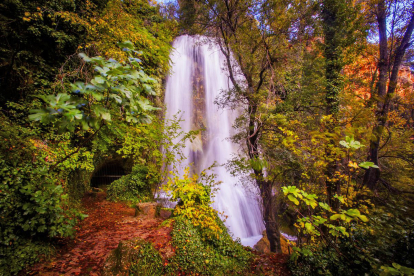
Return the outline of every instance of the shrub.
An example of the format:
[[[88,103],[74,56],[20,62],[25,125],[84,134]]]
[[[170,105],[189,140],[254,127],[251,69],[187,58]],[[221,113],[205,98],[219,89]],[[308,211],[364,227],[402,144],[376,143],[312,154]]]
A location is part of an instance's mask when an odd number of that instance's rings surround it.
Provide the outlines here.
[[[412,275],[403,271],[409,271],[413,266],[414,251],[413,246],[414,240],[412,220],[399,214],[398,208],[387,206],[388,210],[394,210],[393,214],[385,212],[382,208],[376,208],[371,211],[369,222],[363,225],[353,225],[350,229],[349,236],[343,236],[332,241],[332,244],[328,243],[309,244],[300,249],[297,253],[295,257],[291,259],[289,265],[293,275],[364,275]]]
[[[131,174],[123,176],[119,179],[111,183],[107,191],[108,195],[108,199],[114,201],[124,201],[133,203],[150,201],[152,199],[151,186],[154,180],[147,178],[148,172],[147,166],[137,165],[133,167]]]
[[[164,190],[172,194],[172,199],[179,202],[175,208],[173,214],[174,223],[172,234],[172,243],[176,250],[176,254],[170,261],[167,272],[172,275],[180,274],[199,275],[224,275],[229,274],[233,275],[243,272],[248,266],[251,256],[238,241],[234,241],[223,223],[220,219],[216,210],[210,208],[211,201],[210,197],[212,188],[215,185],[214,180],[214,175],[208,175],[203,171],[199,179],[197,175],[189,176],[189,169],[187,168],[182,179],[176,175],[172,178],[170,178]]]
[[[36,262],[39,254],[45,254],[49,252],[48,241],[55,237],[68,237],[74,233],[74,227],[77,221],[81,216],[77,211],[69,208],[67,197],[60,183],[64,183],[57,174],[48,172],[49,163],[38,155],[38,149],[31,143],[27,137],[29,130],[13,126],[5,119],[0,121],[0,136],[1,140],[0,147],[0,275],[15,274],[29,264]]]
[[[104,268],[103,275],[124,275],[147,276],[147,275],[158,276],[164,275],[163,272],[164,267],[161,256],[157,250],[152,245],[152,244],[145,241],[140,238],[136,238],[128,241],[121,241],[116,249],[111,254],[107,260]]]
[[[217,235],[222,232],[222,230],[217,223],[216,217],[218,212],[209,206],[212,203],[210,198],[211,192],[211,188],[215,185],[214,180],[214,176],[209,176],[202,172],[200,178],[196,174],[192,176],[189,175],[189,168],[187,167],[182,178],[175,174],[173,178],[169,178],[167,184],[163,186],[163,190],[167,193],[171,193],[172,200],[178,202],[174,210],[174,215],[189,219],[194,226],[200,226],[206,230],[202,232],[211,235]],[[203,184],[204,181],[207,184]]]
[[[337,240],[335,246],[323,244],[314,244],[306,246],[301,249],[302,254],[296,259],[290,259],[289,266],[293,275],[297,276],[314,275],[333,275],[337,276],[358,275],[364,275],[371,271],[370,261],[364,257],[364,251],[354,244],[351,239],[346,238],[346,239]],[[338,252],[342,252],[339,255]]]
[[[204,233],[206,229],[200,226],[194,226],[190,220],[180,216],[174,218],[174,224],[172,234],[172,243],[177,253],[171,259],[166,273],[170,275],[176,275],[177,272],[190,275],[235,275],[243,272],[248,266],[252,256],[250,252],[246,251],[238,241],[234,241],[228,233],[226,228],[219,218],[216,217],[217,222],[220,226],[221,232],[218,237]]]
[[[10,246],[0,245],[0,275],[14,275],[16,274],[27,266],[35,263],[39,261],[39,256],[49,257],[54,251],[53,247],[51,247],[49,243],[38,241],[35,242],[24,238]]]

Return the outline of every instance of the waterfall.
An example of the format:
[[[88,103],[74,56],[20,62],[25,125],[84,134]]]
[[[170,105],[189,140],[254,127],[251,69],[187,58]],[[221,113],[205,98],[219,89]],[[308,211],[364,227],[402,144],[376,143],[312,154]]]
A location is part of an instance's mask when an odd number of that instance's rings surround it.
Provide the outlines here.
[[[171,119],[179,110],[182,121],[181,125],[183,132],[203,128],[207,129],[192,143],[187,143],[184,153],[187,158],[183,167],[193,162],[196,174],[216,162],[221,165],[226,163],[237,151],[237,146],[228,139],[233,133],[232,126],[237,115],[237,111],[220,109],[214,104],[214,100],[222,90],[233,88],[227,74],[223,69],[225,65],[225,58],[216,45],[208,45],[204,43],[197,43],[203,38],[184,35],[177,38],[173,44],[174,49],[171,55],[172,66],[170,75],[167,79],[165,101],[167,108],[166,119]],[[222,166],[217,166],[213,171],[217,176],[217,180],[223,182],[218,186],[219,190],[214,198],[213,208],[227,216],[225,224],[236,239],[240,237],[242,244],[252,246],[261,238],[261,234],[264,229],[258,198],[257,189],[250,184],[241,185],[239,178],[234,177]]]

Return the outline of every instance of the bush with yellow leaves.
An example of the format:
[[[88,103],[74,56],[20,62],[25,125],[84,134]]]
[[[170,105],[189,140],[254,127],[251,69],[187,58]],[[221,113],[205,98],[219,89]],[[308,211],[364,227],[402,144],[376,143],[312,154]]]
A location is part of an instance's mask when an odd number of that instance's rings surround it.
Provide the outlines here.
[[[164,191],[171,195],[171,199],[178,202],[174,210],[173,217],[172,245],[175,247],[175,255],[169,260],[169,264],[165,269],[165,275],[237,275],[244,272],[248,268],[252,257],[251,253],[243,248],[239,241],[234,241],[223,223],[218,216],[218,212],[209,206],[211,203],[211,197],[214,193],[216,183],[213,175],[208,174],[203,171],[199,176],[195,174],[191,176],[189,168],[186,168],[183,177],[173,173],[164,187]]]
[[[214,175],[208,175],[203,171],[200,178],[197,174],[190,176],[190,168],[187,167],[182,178],[178,174],[172,173],[173,177],[169,177],[167,184],[163,186],[163,190],[171,195],[173,201],[177,201],[178,203],[174,210],[174,216],[181,216],[190,220],[195,227],[199,226],[204,229],[208,229],[207,233],[218,236],[222,231],[217,222],[217,218],[218,212],[209,206],[211,204],[211,200],[210,196],[212,188],[216,183],[214,181]]]

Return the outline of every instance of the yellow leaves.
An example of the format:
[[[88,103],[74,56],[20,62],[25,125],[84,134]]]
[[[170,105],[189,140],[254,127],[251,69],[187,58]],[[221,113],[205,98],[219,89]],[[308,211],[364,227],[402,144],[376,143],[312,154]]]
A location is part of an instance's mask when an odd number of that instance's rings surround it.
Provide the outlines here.
[[[42,18],[42,14],[40,13],[36,13],[32,14],[29,12],[25,12],[24,14],[23,21],[28,22],[29,22],[34,19],[36,19],[40,14],[40,18]]]
[[[216,219],[218,215],[217,211],[210,207],[210,189],[208,189],[200,183],[198,183],[199,177],[195,174],[191,176],[189,167],[186,167],[182,177],[173,173],[173,177],[169,177],[167,184],[161,188],[166,192],[172,194],[172,200],[180,200],[181,204],[176,206],[173,213],[178,216],[182,216],[190,220],[193,225],[203,228],[211,230],[212,235],[216,236],[223,231],[222,230],[217,223]]]
[[[203,228],[208,228],[214,233],[221,233],[222,229],[218,225],[215,219],[217,215],[217,211],[208,206],[202,205],[197,205],[196,207],[184,206],[176,206],[174,211],[176,215],[181,215],[186,218],[189,219],[194,226],[199,226]]]
[[[355,168],[353,169],[358,169],[359,167],[357,163],[350,160],[348,164],[348,167]]]

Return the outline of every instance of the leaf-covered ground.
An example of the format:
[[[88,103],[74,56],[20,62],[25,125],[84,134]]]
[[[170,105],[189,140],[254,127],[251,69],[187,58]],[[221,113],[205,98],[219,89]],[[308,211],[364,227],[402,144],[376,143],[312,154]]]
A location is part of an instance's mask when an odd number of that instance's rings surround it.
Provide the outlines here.
[[[249,273],[246,275],[255,275],[268,276],[272,275],[272,276],[276,275],[281,276],[290,276],[291,274],[287,266],[287,262],[289,258],[289,256],[285,254],[261,253],[254,251],[255,257],[253,263],[251,264]]]
[[[76,238],[72,240],[61,240],[58,245],[57,254],[48,260],[38,264],[24,272],[20,275],[46,275],[50,276],[59,275],[99,275],[104,263],[110,252],[118,246],[119,241],[131,239],[135,237],[140,237],[152,243],[155,248],[159,251],[164,259],[172,255],[174,251],[171,245],[171,227],[160,227],[161,219],[148,218],[144,216],[134,217],[135,209],[129,207],[124,204],[105,201],[106,193],[87,194],[82,203],[88,217],[78,225]],[[256,257],[250,268],[250,271],[245,275],[290,275],[286,265],[287,256],[280,254],[263,254],[255,253]]]
[[[98,275],[109,253],[118,246],[119,241],[139,237],[153,243],[154,247],[159,250],[162,256],[170,254],[172,250],[170,243],[171,238],[170,236],[171,228],[165,227],[158,227],[163,220],[159,219],[147,218],[142,216],[134,217],[135,209],[127,207],[124,203],[115,203],[105,200],[106,195],[102,193],[86,195],[83,201],[83,205],[86,209],[87,218],[78,225],[77,234],[75,240],[61,240],[57,254],[51,260],[38,264],[23,274],[24,275]]]

